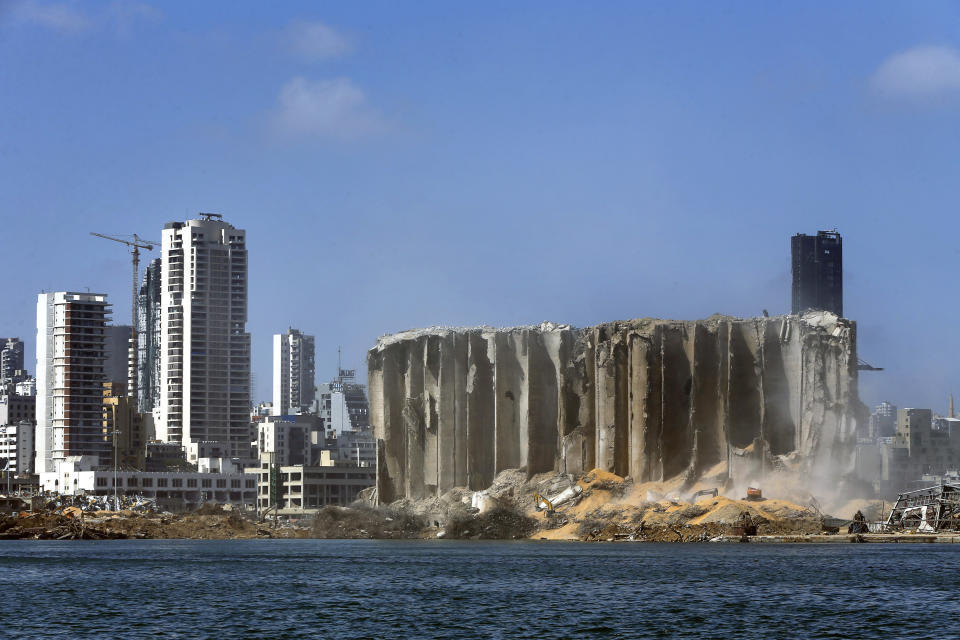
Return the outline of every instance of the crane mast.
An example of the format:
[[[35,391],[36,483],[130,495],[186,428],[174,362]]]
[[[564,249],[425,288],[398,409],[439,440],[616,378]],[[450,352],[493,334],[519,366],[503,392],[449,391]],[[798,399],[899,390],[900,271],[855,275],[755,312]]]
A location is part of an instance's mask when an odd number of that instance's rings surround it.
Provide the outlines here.
[[[153,251],[153,245],[158,243],[145,240],[134,234],[132,241],[121,238],[98,233],[90,232],[94,236],[110,240],[127,245],[130,249],[132,256],[132,301],[131,312],[132,316],[130,341],[128,355],[128,390],[127,395],[137,402],[137,366],[138,356],[137,333],[137,323],[138,297],[137,293],[140,255],[140,248]]]

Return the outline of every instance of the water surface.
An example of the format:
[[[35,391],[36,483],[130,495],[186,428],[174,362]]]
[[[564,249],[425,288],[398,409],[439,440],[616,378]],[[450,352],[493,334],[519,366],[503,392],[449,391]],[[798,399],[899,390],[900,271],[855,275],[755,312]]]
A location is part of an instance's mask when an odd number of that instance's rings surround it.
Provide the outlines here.
[[[876,635],[901,638],[960,638],[959,545],[730,545],[603,544],[547,542],[252,540],[234,541],[152,540],[99,542],[0,541],[0,586],[5,594],[1,630],[10,638],[694,638],[858,638]]]

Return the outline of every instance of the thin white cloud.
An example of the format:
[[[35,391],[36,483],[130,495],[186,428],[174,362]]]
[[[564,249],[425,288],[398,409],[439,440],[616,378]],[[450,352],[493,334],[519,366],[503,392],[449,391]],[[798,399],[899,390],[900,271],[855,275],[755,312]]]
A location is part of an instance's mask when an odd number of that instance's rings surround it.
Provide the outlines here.
[[[381,117],[368,103],[365,93],[348,78],[338,78],[330,80],[311,81],[301,77],[294,77],[283,86],[278,96],[276,109],[273,115],[273,123],[278,133],[287,138],[307,137],[341,139],[354,139],[381,132],[387,127]]]
[[[13,24],[39,27],[66,34],[74,34],[104,30],[112,31],[122,36],[129,35],[136,23],[159,20],[161,12],[152,6],[140,0],[115,0],[109,5],[97,7],[96,12],[85,11],[91,6],[75,2],[43,2],[39,0],[13,0],[8,3],[6,20]]]
[[[76,33],[85,31],[93,26],[93,20],[70,4],[64,3],[43,3],[32,0],[24,0],[13,5],[11,16],[15,23],[39,26],[63,33]]]
[[[871,84],[876,91],[885,96],[915,99],[941,98],[960,95],[960,52],[953,48],[944,46],[921,46],[894,54],[883,61],[871,78]]]
[[[329,26],[319,21],[293,21],[281,33],[280,38],[285,48],[295,55],[310,61],[318,61],[330,59],[342,56],[350,52],[352,48],[351,44],[347,38]]]

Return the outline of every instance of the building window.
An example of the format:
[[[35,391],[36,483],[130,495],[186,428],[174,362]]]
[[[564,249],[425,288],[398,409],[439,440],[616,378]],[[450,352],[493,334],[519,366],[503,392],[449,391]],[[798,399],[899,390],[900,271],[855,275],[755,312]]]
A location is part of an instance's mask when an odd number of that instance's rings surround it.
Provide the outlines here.
[[[216,488],[226,488],[226,480],[224,479],[217,479],[216,482]]]
[[[212,481],[209,479],[203,479],[201,483],[202,488],[211,488],[212,486]]]
[[[182,487],[182,482],[183,482],[181,478],[173,478],[172,481],[172,486],[175,487]]]
[[[168,479],[166,478],[158,478],[157,481],[157,486],[160,487],[164,487],[164,488],[168,486]]]
[[[236,489],[241,488],[241,481],[238,479],[232,479],[231,482],[231,488],[235,488]]]
[[[151,478],[144,478],[142,484],[143,487],[152,487],[153,485],[153,479]]]
[[[187,487],[190,488],[196,488],[197,486],[197,480],[194,478],[191,478],[187,479]]]
[[[96,486],[101,487],[106,487],[107,485],[107,478],[102,477],[98,477],[96,480]]]
[[[127,480],[127,486],[130,487],[136,487],[138,483],[136,477],[129,477]]]

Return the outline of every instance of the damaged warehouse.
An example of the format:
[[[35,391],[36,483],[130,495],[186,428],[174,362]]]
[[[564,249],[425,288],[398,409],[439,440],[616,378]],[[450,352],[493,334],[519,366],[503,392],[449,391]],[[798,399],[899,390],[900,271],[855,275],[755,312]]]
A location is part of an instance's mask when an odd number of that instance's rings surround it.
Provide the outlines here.
[[[485,489],[503,469],[524,469],[528,477],[550,471],[578,474],[597,468],[642,482],[681,477],[691,484],[707,472],[721,469],[728,482],[746,481],[759,470],[785,469],[831,476],[851,469],[857,421],[867,419],[857,394],[856,323],[823,311],[797,315],[745,319],[716,315],[700,321],[645,319],[608,323],[583,329],[549,323],[506,329],[485,327],[456,329],[438,327],[383,336],[368,354],[371,418],[378,440],[378,495],[381,502],[437,496],[454,487]]]

